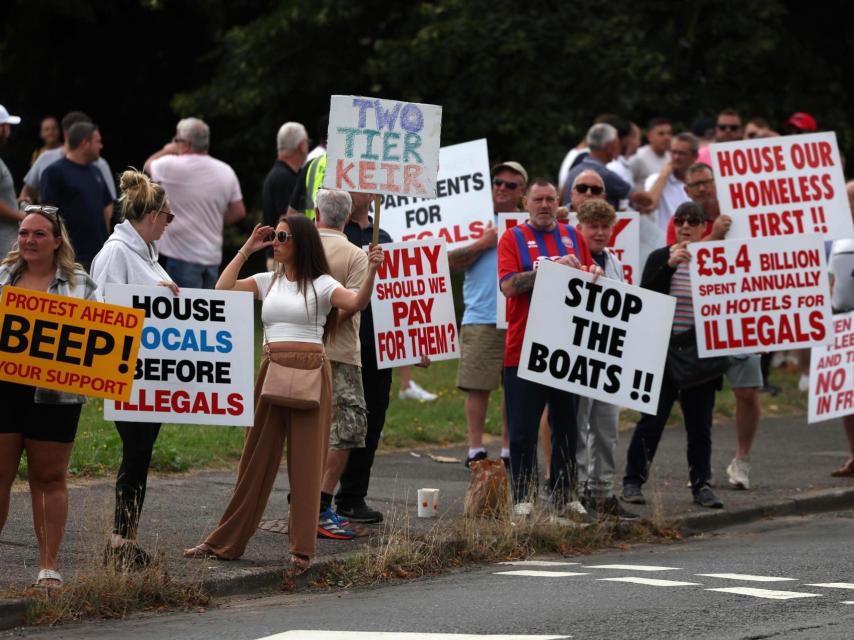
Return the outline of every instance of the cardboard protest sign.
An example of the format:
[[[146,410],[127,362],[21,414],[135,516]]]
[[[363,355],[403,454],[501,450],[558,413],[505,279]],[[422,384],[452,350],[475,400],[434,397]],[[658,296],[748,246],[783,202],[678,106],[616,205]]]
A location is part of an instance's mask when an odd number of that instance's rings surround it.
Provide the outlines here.
[[[439,167],[436,199],[426,199],[402,195],[387,195],[382,198],[383,227],[395,240],[404,241],[434,237],[445,239],[449,251],[468,245],[483,236],[484,227],[493,219],[493,206],[490,183],[487,144],[485,139],[440,148]]]
[[[447,254],[443,241],[434,238],[414,242],[384,244],[385,258],[377,271],[375,288],[372,294],[371,305],[374,325],[377,368],[381,369],[419,363],[424,355],[435,361],[459,358],[459,346]]]
[[[721,212],[732,217],[732,226],[727,237],[755,237],[818,233],[828,240],[854,236],[841,162],[835,132],[812,134],[767,138],[712,144],[710,150],[714,169],[716,190]]]
[[[121,402],[105,402],[104,415],[106,419],[136,422],[168,422],[172,423],[251,426],[254,415],[253,373],[254,361],[254,331],[252,293],[191,289],[182,289],[177,297],[164,287],[109,284],[105,288],[105,299],[136,309],[145,318],[138,359],[135,366],[132,393]]]
[[[623,274],[626,284],[639,284],[641,275],[640,268],[640,213],[632,211],[616,211],[617,220],[613,227],[611,237],[608,245],[615,257],[619,260],[623,267]],[[578,223],[577,215],[571,211],[569,217],[570,224],[577,227]]]
[[[590,274],[547,260],[541,260],[535,281],[518,370],[519,377],[548,386],[646,413],[655,413],[661,386],[675,305],[675,298],[605,278],[598,278],[594,283]]]
[[[107,304],[7,286],[0,302],[0,379],[7,381],[82,395],[121,400],[130,397],[133,374],[132,366],[139,347],[143,318],[142,312]]]
[[[830,295],[822,236],[813,235],[782,238],[756,238],[694,243],[689,248],[693,258],[689,264],[694,312],[700,357],[740,354],[818,346],[832,342]]]
[[[499,241],[504,232],[511,228],[527,221],[529,217],[529,212],[521,212],[503,213],[498,213],[498,233]],[[497,320],[496,327],[499,329],[507,329],[507,299],[501,291],[496,272],[497,306]]]
[[[833,343],[823,347],[815,347],[811,350],[808,409],[808,422],[813,423],[844,416],[854,413],[854,311],[833,316],[834,339]]]
[[[327,188],[369,193],[426,198],[435,198],[437,194],[437,178],[442,110],[440,106],[353,96],[331,95],[327,150],[327,164],[323,186]]]

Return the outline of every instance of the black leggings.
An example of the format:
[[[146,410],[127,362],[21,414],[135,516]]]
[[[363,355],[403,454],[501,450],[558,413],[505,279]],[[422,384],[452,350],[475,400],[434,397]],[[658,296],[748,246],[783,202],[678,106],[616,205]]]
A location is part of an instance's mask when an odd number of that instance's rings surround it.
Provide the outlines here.
[[[116,428],[123,442],[122,459],[116,482],[116,498],[114,522],[114,533],[129,539],[135,538],[141,512],[145,496],[147,480],[154,444],[159,433],[161,423],[123,422],[116,421]]]

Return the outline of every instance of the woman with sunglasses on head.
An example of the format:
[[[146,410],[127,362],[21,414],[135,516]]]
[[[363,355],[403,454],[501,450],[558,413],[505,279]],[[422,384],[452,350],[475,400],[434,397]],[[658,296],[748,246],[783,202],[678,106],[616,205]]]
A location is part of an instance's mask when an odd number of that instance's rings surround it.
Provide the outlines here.
[[[62,585],[62,577],[56,570],[58,552],[65,528],[68,510],[67,471],[84,396],[4,381],[0,381],[0,406],[5,414],[0,426],[0,531],[2,531],[9,509],[11,487],[16,476],[22,453],[26,450],[35,530],[39,546],[39,570],[36,586],[53,587]],[[17,244],[0,263],[0,292],[5,285],[81,299],[98,300],[97,286],[75,260],[75,254],[56,207],[26,206],[19,228]]]
[[[184,552],[187,557],[239,558],[257,528],[267,503],[280,463],[284,442],[288,440],[287,463],[291,496],[289,512],[289,540],[290,560],[295,573],[306,570],[315,551],[322,475],[330,429],[331,411],[331,373],[323,345],[338,321],[338,310],[351,314],[366,308],[370,300],[376,271],[383,258],[382,247],[372,246],[369,251],[369,273],[358,292],[347,289],[331,277],[319,234],[313,222],[301,214],[282,217],[275,230],[268,226],[256,226],[251,236],[220,276],[215,288],[222,290],[250,291],[262,304],[265,350],[268,356],[261,366],[256,384],[254,425],[247,434],[239,466],[235,490],[217,528],[203,543]],[[270,361],[297,369],[323,369],[319,409],[300,410],[270,405],[260,394]],[[272,245],[276,269],[238,281],[239,271],[251,254]]]
[[[716,392],[720,386],[723,371],[703,382],[680,385],[674,380],[669,362],[665,367],[656,414],[643,414],[636,425],[628,451],[622,498],[626,503],[645,504],[641,488],[648,477],[649,469],[673,405],[678,400],[682,409],[687,436],[687,453],[691,488],[694,503],[707,508],[721,508],[723,505],[710,488],[711,474],[711,430]],[[679,205],[674,214],[674,223],[676,230],[676,243],[653,251],[646,261],[641,282],[641,287],[677,298],[671,336],[671,345],[696,342],[695,321],[692,300],[689,264],[694,259],[691,244],[701,241],[706,228],[703,208],[691,200]]]
[[[120,178],[121,195],[119,199],[123,221],[117,225],[99,253],[93,259],[91,273],[101,290],[107,283],[166,286],[177,296],[178,288],[158,262],[158,254],[154,242],[159,239],[174,216],[171,212],[168,199],[162,186],[151,181],[144,173],[134,170],[126,170]],[[116,498],[113,534],[105,552],[105,564],[111,564],[120,569],[141,568],[149,564],[152,558],[137,543],[137,530],[145,495],[148,473],[154,445],[160,429],[161,423],[126,422],[116,421],[116,428],[122,440],[122,458],[116,481]]]

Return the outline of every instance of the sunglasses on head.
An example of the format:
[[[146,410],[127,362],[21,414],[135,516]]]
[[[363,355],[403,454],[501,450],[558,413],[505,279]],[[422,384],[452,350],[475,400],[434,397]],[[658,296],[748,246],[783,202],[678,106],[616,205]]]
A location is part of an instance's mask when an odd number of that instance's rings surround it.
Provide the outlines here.
[[[674,217],[674,226],[678,227],[687,224],[692,227],[698,226],[704,221],[701,219],[696,217],[690,216],[681,216],[679,217]]]
[[[60,228],[62,227],[62,219],[59,214],[59,210],[57,206],[37,205],[30,204],[25,206],[23,209],[25,214],[36,213],[41,213],[47,216],[48,218],[53,219]]]
[[[589,191],[593,195],[597,196],[602,194],[604,192],[604,188],[600,186],[596,185],[580,184],[576,184],[574,188],[577,192],[581,194],[585,194]]]
[[[497,177],[493,178],[492,183],[495,187],[506,186],[510,190],[514,190],[521,186],[519,182],[503,180]]]

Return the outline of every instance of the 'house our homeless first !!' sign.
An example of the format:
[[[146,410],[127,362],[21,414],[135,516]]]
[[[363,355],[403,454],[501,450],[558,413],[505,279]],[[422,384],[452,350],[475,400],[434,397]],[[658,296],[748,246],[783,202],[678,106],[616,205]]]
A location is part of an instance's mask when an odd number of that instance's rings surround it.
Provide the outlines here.
[[[442,110],[440,106],[354,96],[332,95],[331,99],[327,149],[327,163],[324,181],[325,188],[367,193],[433,198],[437,197],[437,181]]]

